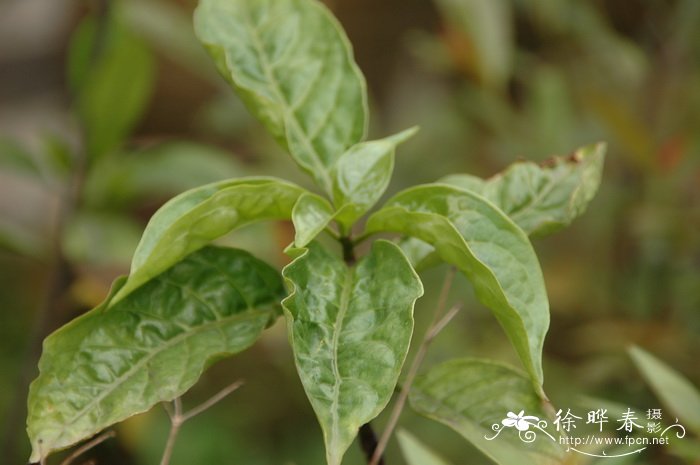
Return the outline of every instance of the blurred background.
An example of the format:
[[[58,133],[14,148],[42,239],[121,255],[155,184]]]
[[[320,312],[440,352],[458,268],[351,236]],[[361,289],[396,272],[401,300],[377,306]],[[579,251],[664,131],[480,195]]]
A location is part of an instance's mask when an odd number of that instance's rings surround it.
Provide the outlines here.
[[[658,356],[697,386],[700,380],[700,4],[698,0],[327,0],[346,29],[369,84],[372,109],[371,136],[381,136],[417,124],[422,131],[398,152],[396,175],[388,193],[459,171],[488,177],[520,158],[541,161],[592,142],[607,141],[609,149],[601,190],[587,213],[566,230],[534,244],[540,257],[551,302],[552,323],[545,349],[545,388],[558,408],[608,402],[645,411],[661,404],[625,352],[633,343]],[[35,377],[41,341],[48,333],[102,301],[114,277],[128,272],[131,254],[150,215],[170,197],[186,189],[223,178],[255,174],[279,175],[305,185],[309,184],[223,82],[194,38],[190,19],[195,0],[0,0],[0,455],[4,464],[25,464],[30,450],[24,429],[27,384]],[[172,464],[306,465],[323,463],[322,435],[295,372],[281,320],[252,350],[213,366],[183,401],[190,407],[238,378],[247,380],[245,387],[183,427]],[[475,301],[468,282],[458,279],[450,299],[464,302],[465,309],[435,342],[424,367],[457,356],[475,355],[519,363],[492,315]],[[169,424],[165,412],[160,407],[117,426],[117,436],[87,454],[99,464],[149,465],[159,463]],[[455,433],[406,410],[401,424],[458,465],[490,463]],[[222,242],[247,249],[281,267],[287,260],[280,250],[292,240],[291,225],[280,223],[249,227]],[[700,444],[689,437],[678,447],[657,447],[625,464],[700,464]],[[418,335],[426,326],[446,269],[436,267],[423,275],[428,291],[416,308]],[[388,465],[404,463],[394,443],[386,455]],[[365,463],[354,446],[345,461],[352,465]],[[380,430],[387,415],[376,420]]]

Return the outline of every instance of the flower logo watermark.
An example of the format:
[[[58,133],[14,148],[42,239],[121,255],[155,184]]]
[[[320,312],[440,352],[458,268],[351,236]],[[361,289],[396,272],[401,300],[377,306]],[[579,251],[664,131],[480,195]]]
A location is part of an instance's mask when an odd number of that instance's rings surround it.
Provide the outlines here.
[[[686,435],[685,427],[679,423],[677,417],[674,423],[664,428],[661,422],[662,418],[661,409],[648,409],[646,417],[649,422],[642,426],[642,421],[632,409],[628,408],[616,421],[621,425],[614,429],[618,436],[603,435],[603,427],[608,421],[607,409],[598,409],[587,412],[586,423],[597,427],[597,432],[580,436],[574,435],[578,422],[585,418],[577,415],[568,408],[565,413],[561,408],[557,413],[551,427],[556,428],[557,438],[546,430],[549,422],[533,415],[526,415],[524,409],[516,413],[509,411],[500,422],[490,425],[495,434],[483,436],[487,440],[494,440],[505,430],[512,429],[517,430],[520,440],[525,443],[533,443],[541,432],[548,439],[561,446],[566,446],[566,452],[574,452],[592,457],[609,458],[638,454],[651,445],[667,445],[674,432],[676,438],[681,439]],[[626,452],[609,454],[603,449],[608,446],[635,448]]]

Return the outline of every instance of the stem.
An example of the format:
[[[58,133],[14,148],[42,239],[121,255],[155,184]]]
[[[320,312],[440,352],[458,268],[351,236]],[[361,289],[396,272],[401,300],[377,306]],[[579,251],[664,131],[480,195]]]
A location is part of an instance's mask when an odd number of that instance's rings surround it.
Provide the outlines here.
[[[375,233],[371,233],[365,232],[354,239],[353,244],[355,246],[359,245],[373,235]]]
[[[110,438],[114,437],[117,434],[113,431],[108,431],[101,434],[77,449],[61,462],[61,465],[68,465],[71,463],[78,457],[99,444]],[[41,463],[45,463],[43,459]]]
[[[458,312],[460,307],[456,306],[452,307],[444,316],[442,315],[453,280],[456,272],[455,268],[450,268],[444,280],[432,321],[425,334],[417,352],[413,360],[401,389],[399,396],[393,408],[387,425],[378,443],[371,460],[367,465],[382,465],[382,455],[387,446],[404,408],[409,394],[410,389],[427,352],[430,343]]]
[[[343,258],[345,262],[348,266],[354,265],[356,261],[354,250],[354,243],[351,237],[347,236],[340,236],[339,241],[342,247]]]
[[[377,437],[370,423],[368,423],[361,426],[359,432],[359,436],[360,444],[368,463],[373,459],[374,455],[378,449]],[[378,459],[377,465],[385,465],[384,459],[380,453]]]
[[[222,400],[227,396],[242,386],[245,382],[240,380],[231,384],[198,406],[192,409],[188,412],[183,412],[182,402],[180,397],[174,399],[172,409],[166,404],[163,405],[171,421],[171,426],[166,444],[161,460],[160,465],[169,465],[177,437],[182,426],[185,422],[200,414]]]
[[[177,398],[173,401],[174,411],[171,415],[169,412],[171,422],[171,426],[166,444],[160,465],[168,465],[170,461],[178,433],[183,423],[182,412],[182,404],[180,398]]]

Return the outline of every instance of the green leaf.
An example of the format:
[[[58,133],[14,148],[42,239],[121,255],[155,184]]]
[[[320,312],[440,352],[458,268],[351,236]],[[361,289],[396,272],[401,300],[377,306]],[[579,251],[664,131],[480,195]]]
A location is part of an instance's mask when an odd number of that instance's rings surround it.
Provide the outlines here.
[[[668,409],[687,426],[700,435],[700,392],[691,383],[679,373],[655,357],[638,347],[634,346],[629,349],[629,353],[633,361],[655,393]],[[667,416],[666,421],[673,422]]]
[[[447,461],[442,458],[406,430],[400,429],[397,433],[397,437],[402,451],[408,465],[450,465]]]
[[[470,66],[472,72],[485,84],[499,88],[503,88],[507,83],[512,72],[514,52],[513,23],[513,14],[511,10],[511,3],[507,0],[437,0],[437,4],[446,22],[455,30],[460,32],[466,41],[462,48],[467,56],[461,57],[463,62]]]
[[[262,220],[289,219],[296,201],[305,191],[296,185],[274,178],[260,178],[240,178],[211,184],[188,191],[172,199],[154,214],[146,228],[132,260],[130,275],[127,282],[114,298],[114,302],[119,301],[130,292],[176,263],[190,253],[204,246],[213,240],[237,228]]]
[[[37,150],[29,150],[11,139],[0,137],[0,169],[7,172],[12,172],[41,182],[50,189],[57,188],[59,184],[65,182],[65,176],[68,172],[72,161],[68,144],[59,138],[51,135],[41,137],[41,147]]]
[[[562,457],[563,451],[559,446],[554,432],[542,426],[546,433],[533,425],[528,430],[537,436],[531,444],[521,440],[516,429],[503,426],[502,422],[509,412],[517,414],[523,410],[525,415],[534,416],[549,423],[549,417],[538,394],[533,388],[527,376],[506,365],[486,360],[466,358],[451,360],[431,369],[428,373],[417,378],[410,392],[409,400],[412,408],[424,415],[448,426],[456,431],[499,465],[525,464],[538,464]],[[498,426],[502,431],[498,432],[493,426]]]
[[[366,213],[380,198],[388,186],[393,172],[395,151],[397,146],[411,137],[417,132],[417,128],[412,128],[398,134],[380,140],[360,143],[352,147],[339,158],[331,173],[333,180],[333,192],[334,202],[338,209],[336,219],[345,230],[349,230],[356,220]]]
[[[431,245],[413,237],[402,237],[397,243],[409,260],[416,271],[420,272],[433,266],[437,266],[442,262],[439,256]]]
[[[111,214],[107,212],[78,211],[67,221],[62,236],[63,253],[72,263],[128,266],[131,257],[139,241],[141,233],[141,226],[126,215]]]
[[[33,449],[31,461],[39,461],[52,452],[69,446],[94,434],[104,428],[150,408],[158,402],[171,400],[181,395],[195,383],[205,368],[214,358],[239,352],[253,344],[263,330],[277,314],[276,304],[283,293],[282,281],[277,271],[244,251],[212,247],[208,247],[190,256],[114,305],[107,306],[108,301],[47,337],[39,365],[40,375],[31,385],[28,403],[28,430]],[[122,284],[122,280],[115,285],[115,291]]]
[[[231,155],[213,147],[184,141],[171,141],[128,153],[116,152],[99,160],[87,175],[85,186],[85,201],[90,205],[96,207],[123,207],[135,204],[142,205],[144,201],[169,198],[181,192],[206,184],[242,175],[246,170],[236,162]]]
[[[34,155],[29,151],[16,142],[8,138],[2,137],[0,140],[0,167],[4,170],[9,170],[33,177],[41,174],[42,170],[36,161]]]
[[[583,213],[594,196],[599,186],[602,175],[606,147],[603,143],[584,147],[566,157],[556,157],[542,165],[529,162],[519,162],[512,165],[505,171],[485,181],[470,175],[452,175],[442,179],[441,182],[476,192],[491,201],[507,214],[529,235],[542,236],[555,232],[570,224],[574,219]]]
[[[136,33],[142,37],[158,52],[187,70],[216,85],[222,85],[221,79],[208,55],[195,36],[189,9],[171,2],[159,0],[121,0],[120,4],[124,22]]]
[[[368,119],[366,88],[364,78],[354,61],[350,44],[341,27],[329,11],[317,0],[201,0],[195,14],[195,32],[214,59],[220,72],[232,85],[250,109],[276,139],[289,150],[295,161],[317,181],[328,194],[332,191],[330,168],[346,149],[363,139]]]
[[[283,301],[290,339],[299,376],[323,430],[328,465],[339,465],[345,452],[357,434],[359,427],[373,419],[384,409],[391,397],[408,350],[413,328],[413,308],[415,300],[424,293],[421,282],[398,247],[389,241],[379,240],[374,243],[369,254],[351,268],[315,242],[282,271],[291,288],[291,295]]]
[[[370,216],[367,225],[367,232],[396,232],[417,238],[432,245],[444,261],[457,267],[472,282],[477,296],[482,303],[492,310],[511,341],[538,390],[544,396],[541,386],[543,381],[541,361],[543,343],[549,324],[549,307],[542,274],[536,255],[525,233],[502,212],[482,197],[472,192],[444,185],[423,185],[403,191],[388,201],[382,209]]]
[[[76,109],[86,133],[88,153],[93,157],[98,157],[118,147],[128,135],[145,110],[151,94],[154,72],[153,59],[150,52],[141,41],[124,26],[117,10],[110,14],[108,21],[98,30],[97,19],[88,17],[80,26],[72,39],[69,54],[69,82],[76,97]]]
[[[312,241],[328,224],[334,218],[334,212],[332,207],[327,200],[317,195],[310,193],[306,193],[301,196],[295,205],[292,212],[292,219],[295,229],[295,237],[294,246],[298,248],[304,247]]]

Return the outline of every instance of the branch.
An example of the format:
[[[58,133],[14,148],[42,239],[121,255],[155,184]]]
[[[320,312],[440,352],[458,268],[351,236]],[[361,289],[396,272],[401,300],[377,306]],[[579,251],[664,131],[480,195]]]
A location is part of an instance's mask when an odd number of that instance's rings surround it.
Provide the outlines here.
[[[245,383],[242,379],[231,384],[220,391],[209,399],[198,406],[192,409],[188,412],[182,416],[183,422],[188,420],[198,415],[211,407],[222,400],[230,394],[237,390]]]
[[[210,408],[243,385],[244,381],[238,380],[220,391],[216,394],[198,406],[192,409],[188,412],[183,412],[182,402],[180,397],[174,399],[172,409],[165,403],[164,407],[171,421],[171,426],[165,448],[161,460],[160,465],[169,465],[172,455],[175,443],[181,427],[185,422],[198,415]]]
[[[60,465],[68,465],[71,463],[78,457],[99,444],[110,438],[111,438],[117,435],[114,431],[110,430],[101,434],[77,449],[72,453],[68,457],[62,461]]]

